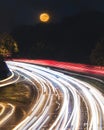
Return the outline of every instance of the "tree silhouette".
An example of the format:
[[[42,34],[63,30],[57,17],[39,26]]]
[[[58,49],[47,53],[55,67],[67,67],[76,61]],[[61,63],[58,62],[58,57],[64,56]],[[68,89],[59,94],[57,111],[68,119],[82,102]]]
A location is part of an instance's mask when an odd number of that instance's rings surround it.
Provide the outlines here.
[[[103,39],[98,42],[97,43],[95,47],[92,51],[90,57],[91,63],[95,65],[104,65],[104,39]]]
[[[2,34],[0,34],[0,55],[4,56],[2,57],[7,57],[13,55],[13,54],[18,52],[19,51],[18,48],[16,41],[12,38],[12,36],[6,33]]]

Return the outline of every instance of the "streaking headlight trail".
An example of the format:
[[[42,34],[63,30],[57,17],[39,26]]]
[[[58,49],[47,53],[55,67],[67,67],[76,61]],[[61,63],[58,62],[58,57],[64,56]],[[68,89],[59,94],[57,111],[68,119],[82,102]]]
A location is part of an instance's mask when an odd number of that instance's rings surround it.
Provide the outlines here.
[[[75,74],[78,76],[74,76],[68,72],[67,74],[62,71],[64,70],[58,69],[54,69],[50,67],[37,65],[33,62],[32,64],[23,62],[21,61],[7,61],[7,64],[10,69],[12,73],[12,75],[10,79],[5,79],[7,80],[0,83],[5,86],[11,83],[17,83],[21,81],[20,77],[24,77],[24,79],[32,83],[33,88],[31,89],[36,89],[37,91],[37,96],[35,100],[36,101],[33,101],[31,106],[29,110],[25,115],[13,128],[13,130],[80,130],[85,130],[83,129],[90,130],[103,130],[104,128],[104,96],[103,92],[98,89],[97,88],[93,83],[87,82],[87,80],[83,80],[83,76],[84,78],[85,79],[89,79],[97,82],[101,82],[103,84],[103,80],[93,77],[87,75]],[[8,117],[5,114],[6,107],[5,104],[1,103],[0,106],[1,107],[0,116],[4,114],[2,121],[0,124],[1,126],[4,121],[4,123],[14,116],[16,105],[12,106],[11,104],[8,104],[10,108]],[[80,78],[76,77],[80,76]]]

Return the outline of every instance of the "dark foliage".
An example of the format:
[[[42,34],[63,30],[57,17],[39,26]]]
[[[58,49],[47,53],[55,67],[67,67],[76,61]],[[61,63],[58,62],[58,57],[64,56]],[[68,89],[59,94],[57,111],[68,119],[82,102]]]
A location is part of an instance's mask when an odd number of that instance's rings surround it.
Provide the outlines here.
[[[104,66],[104,38],[101,38],[97,43],[95,47],[92,51],[91,55],[90,56],[91,63],[95,65],[99,65]]]

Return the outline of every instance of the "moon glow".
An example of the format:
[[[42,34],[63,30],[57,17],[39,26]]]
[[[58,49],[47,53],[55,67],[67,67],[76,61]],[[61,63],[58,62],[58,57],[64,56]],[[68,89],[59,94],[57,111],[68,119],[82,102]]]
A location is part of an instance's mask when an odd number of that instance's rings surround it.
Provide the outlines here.
[[[48,13],[41,13],[40,16],[40,21],[43,22],[48,22],[50,18],[50,17]]]

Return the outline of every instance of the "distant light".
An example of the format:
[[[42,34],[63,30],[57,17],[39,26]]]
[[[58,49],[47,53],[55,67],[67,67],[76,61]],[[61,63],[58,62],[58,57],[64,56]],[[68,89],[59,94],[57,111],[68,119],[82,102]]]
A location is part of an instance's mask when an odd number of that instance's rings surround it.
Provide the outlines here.
[[[40,16],[40,21],[43,22],[48,22],[50,18],[50,17],[48,13],[41,13]]]

